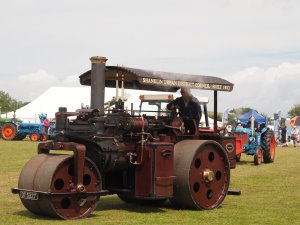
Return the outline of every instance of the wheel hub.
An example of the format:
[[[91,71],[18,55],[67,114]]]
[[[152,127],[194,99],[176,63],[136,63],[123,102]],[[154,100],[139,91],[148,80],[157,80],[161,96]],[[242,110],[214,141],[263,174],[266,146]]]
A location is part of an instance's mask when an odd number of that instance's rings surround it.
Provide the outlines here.
[[[205,169],[203,172],[203,178],[205,182],[212,182],[214,180],[214,176],[215,176],[213,171],[212,171],[209,169]]]
[[[77,185],[77,192],[81,193],[85,191],[85,189],[84,185]]]

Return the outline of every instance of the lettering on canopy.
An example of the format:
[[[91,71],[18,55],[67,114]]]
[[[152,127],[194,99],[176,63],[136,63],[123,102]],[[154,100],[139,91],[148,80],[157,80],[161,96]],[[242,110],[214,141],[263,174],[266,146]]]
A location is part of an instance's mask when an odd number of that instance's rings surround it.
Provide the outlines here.
[[[141,84],[155,85],[166,86],[182,87],[189,88],[210,90],[225,91],[232,91],[233,87],[231,85],[215,84],[204,83],[196,82],[183,81],[175,80],[170,80],[154,78],[143,77],[138,79]]]

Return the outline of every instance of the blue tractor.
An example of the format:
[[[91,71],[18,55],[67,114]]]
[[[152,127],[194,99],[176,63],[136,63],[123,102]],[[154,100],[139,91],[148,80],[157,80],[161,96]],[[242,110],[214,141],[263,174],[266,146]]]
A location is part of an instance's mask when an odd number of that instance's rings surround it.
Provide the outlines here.
[[[271,163],[274,161],[275,153],[275,143],[274,132],[267,127],[267,118],[261,115],[255,110],[251,109],[251,110],[243,115],[238,117],[238,124],[234,131],[234,135],[236,138],[236,158],[239,162],[242,153],[249,155],[254,155],[254,164],[259,166],[262,162],[267,163]]]
[[[43,124],[43,123],[47,116],[46,114],[41,114],[39,115],[40,123],[31,123],[15,122],[13,121],[4,123],[2,126],[1,131],[2,138],[5,140],[22,140],[27,136],[29,136],[30,140],[33,141],[46,141],[48,138],[48,134]]]

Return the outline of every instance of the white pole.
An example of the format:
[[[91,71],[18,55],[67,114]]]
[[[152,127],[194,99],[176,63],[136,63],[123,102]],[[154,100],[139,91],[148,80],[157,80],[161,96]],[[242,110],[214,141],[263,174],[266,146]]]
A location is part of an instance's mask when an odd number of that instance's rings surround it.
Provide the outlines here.
[[[118,71],[116,74],[116,101],[120,100],[119,99],[119,90],[118,77]],[[118,64],[117,66],[119,66]]]
[[[121,96],[122,102],[124,102],[124,74],[122,74],[122,83]]]

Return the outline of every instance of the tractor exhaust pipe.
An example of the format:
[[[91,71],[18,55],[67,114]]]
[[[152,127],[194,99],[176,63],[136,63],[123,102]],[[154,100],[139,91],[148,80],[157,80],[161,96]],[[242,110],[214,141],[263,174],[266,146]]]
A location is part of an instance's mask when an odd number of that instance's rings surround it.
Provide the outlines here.
[[[96,56],[94,56],[90,58],[91,62],[91,107],[93,109],[97,109],[99,110],[101,115],[104,115],[104,109],[105,89],[105,66],[107,59],[106,57]]]

